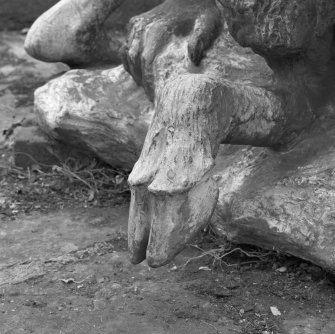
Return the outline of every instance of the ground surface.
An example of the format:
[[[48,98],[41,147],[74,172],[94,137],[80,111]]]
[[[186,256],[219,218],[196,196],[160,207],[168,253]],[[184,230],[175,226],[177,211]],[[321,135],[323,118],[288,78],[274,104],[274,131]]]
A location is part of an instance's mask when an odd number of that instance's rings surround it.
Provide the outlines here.
[[[126,191],[121,172],[107,171],[105,166],[94,164],[80,168],[72,166],[59,166],[46,172],[34,165],[28,172],[11,165],[10,131],[16,123],[34,122],[32,110],[32,91],[50,77],[63,70],[62,65],[48,65],[34,61],[24,54],[22,44],[24,36],[13,32],[0,35],[0,123],[1,127],[0,198],[0,333],[83,334],[105,334],[215,333],[227,334],[240,333],[288,333],[293,334],[314,333],[335,334],[335,288],[332,277],[317,267],[296,259],[246,248],[242,251],[236,250],[223,258],[226,263],[213,260],[237,246],[223,249],[225,242],[207,234],[197,247],[190,247],[168,266],[160,269],[151,269],[144,263],[133,267],[128,261],[126,234],[129,195]],[[92,182],[92,177],[99,186],[91,188],[82,181]]]

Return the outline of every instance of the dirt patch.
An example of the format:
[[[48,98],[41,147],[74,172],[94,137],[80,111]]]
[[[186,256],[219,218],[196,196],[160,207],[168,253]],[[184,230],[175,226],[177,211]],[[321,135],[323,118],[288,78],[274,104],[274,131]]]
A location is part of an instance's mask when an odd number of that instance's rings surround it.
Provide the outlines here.
[[[230,256],[225,257],[226,263],[218,262],[213,266],[213,256],[202,256],[204,252],[191,246],[166,267],[153,270],[144,263],[137,266],[130,265],[128,258],[126,234],[127,206],[105,209],[75,209],[51,212],[43,215],[36,213],[27,217],[18,217],[15,222],[1,222],[2,247],[8,247],[2,260],[3,266],[0,270],[0,318],[5,333],[17,333],[21,330],[33,333],[207,333],[249,333],[298,333],[290,331],[295,328],[311,328],[309,333],[333,333],[319,330],[328,326],[334,321],[333,314],[335,297],[333,284],[327,274],[317,267],[297,259],[271,254],[261,258],[250,258],[238,251]],[[218,246],[210,239],[202,238],[202,242],[197,247],[212,249]],[[245,253],[264,254],[258,250],[243,248]],[[280,311],[280,316],[272,313],[273,307]],[[201,259],[191,261],[185,266],[188,260],[201,256]]]

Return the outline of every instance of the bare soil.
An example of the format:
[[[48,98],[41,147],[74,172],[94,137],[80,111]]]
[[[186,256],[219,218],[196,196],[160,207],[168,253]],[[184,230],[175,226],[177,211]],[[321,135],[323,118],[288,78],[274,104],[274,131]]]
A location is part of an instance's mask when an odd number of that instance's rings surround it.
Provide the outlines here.
[[[99,163],[86,166],[61,165],[45,172],[38,164],[27,170],[23,170],[11,165],[10,135],[1,137],[0,182],[0,333],[83,334],[107,334],[216,333],[226,334],[241,333],[282,333],[293,334],[314,333],[335,334],[335,293],[333,277],[316,266],[296,258],[244,246],[230,245],[212,235],[210,227],[172,263],[164,268],[152,269],[144,263],[134,266],[129,263],[127,251],[127,225],[129,194],[123,181],[119,182],[122,171],[108,171]],[[0,36],[0,119],[1,131],[9,130],[16,121],[32,117],[32,91],[48,79],[45,69],[49,69],[49,76],[55,74],[55,66],[36,62],[23,53],[22,46],[23,37],[18,32]],[[92,186],[92,175],[82,173],[84,169],[93,171],[96,188]],[[102,179],[102,169],[107,177]],[[81,178],[71,177],[71,172]]]

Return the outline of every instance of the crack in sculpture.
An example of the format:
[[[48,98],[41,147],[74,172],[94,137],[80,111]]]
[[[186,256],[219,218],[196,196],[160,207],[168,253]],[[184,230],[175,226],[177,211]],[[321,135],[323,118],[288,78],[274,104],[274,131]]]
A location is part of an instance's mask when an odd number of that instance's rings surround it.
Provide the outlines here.
[[[141,155],[129,178],[132,196],[129,219],[129,247],[132,263],[138,263],[146,259],[150,266],[157,267],[168,263],[195,235],[210,220],[218,200],[218,188],[212,174],[220,144],[241,144],[276,148],[290,147],[315,121],[329,96],[324,87],[333,68],[335,5],[332,1],[302,0],[285,1],[281,0],[220,0],[221,5],[213,0],[166,0],[162,5],[131,19],[127,43],[121,52],[124,66],[138,84],[143,87],[149,99],[155,102],[155,113],[144,143]],[[68,1],[62,0],[64,7]]]

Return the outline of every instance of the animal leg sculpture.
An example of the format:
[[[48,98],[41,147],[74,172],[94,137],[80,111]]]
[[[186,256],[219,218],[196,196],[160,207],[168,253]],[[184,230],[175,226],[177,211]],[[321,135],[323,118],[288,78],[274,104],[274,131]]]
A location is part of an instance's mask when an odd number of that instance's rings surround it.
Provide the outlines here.
[[[180,251],[209,220],[217,202],[218,190],[210,175],[221,139],[225,134],[229,125],[230,115],[223,109],[223,103],[226,87],[205,75],[200,74],[182,75],[167,84],[157,101],[155,116],[148,132],[140,158],[136,164],[129,178],[129,183],[132,190],[132,199],[130,212],[128,237],[132,263],[138,263],[147,258],[149,265],[156,267],[166,264]]]
[[[155,106],[156,111],[144,144],[141,155],[129,177],[132,197],[129,221],[128,239],[131,261],[135,264],[147,259],[149,266],[156,267],[164,265],[173,259],[210,219],[218,199],[218,189],[211,175],[216,155],[220,144],[237,136],[242,139],[240,144],[250,144],[253,140],[257,143],[267,143],[274,145],[283,141],[287,137],[285,130],[290,119],[287,115],[291,109],[282,109],[282,98],[260,87],[237,84],[205,74],[184,74],[170,80],[161,91]]]

